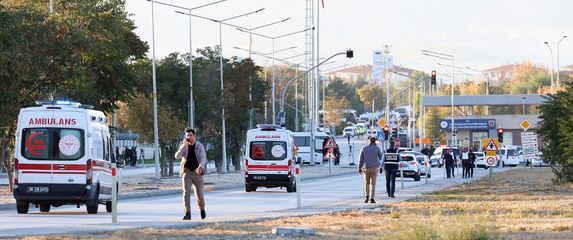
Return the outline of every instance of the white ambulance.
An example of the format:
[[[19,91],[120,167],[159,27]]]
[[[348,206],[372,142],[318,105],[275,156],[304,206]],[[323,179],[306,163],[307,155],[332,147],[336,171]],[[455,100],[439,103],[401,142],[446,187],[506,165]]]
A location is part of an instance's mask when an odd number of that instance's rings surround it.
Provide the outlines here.
[[[259,124],[257,129],[252,129],[247,132],[246,150],[245,157],[245,184],[246,192],[256,191],[257,187],[265,187],[269,188],[276,187],[286,187],[287,192],[292,192],[296,191],[296,174],[298,170],[296,166],[295,145],[291,131],[284,129],[280,125]]]
[[[91,106],[69,101],[36,101],[37,106],[21,109],[18,118],[16,137],[14,180],[14,194],[17,204],[17,213],[24,214],[28,212],[30,203],[40,208],[40,212],[49,212],[51,206],[57,207],[68,204],[76,205],[85,204],[88,213],[93,214],[97,213],[99,204],[105,204],[107,212],[111,212],[111,163],[115,161],[113,151],[114,147],[104,112],[93,110]]]

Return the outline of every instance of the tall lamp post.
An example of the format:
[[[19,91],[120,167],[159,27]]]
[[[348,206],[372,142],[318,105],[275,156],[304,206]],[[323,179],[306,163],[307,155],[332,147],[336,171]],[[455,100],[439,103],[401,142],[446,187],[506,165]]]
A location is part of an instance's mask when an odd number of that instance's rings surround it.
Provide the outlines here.
[[[421,50],[423,55],[440,59],[451,61],[451,74],[452,72],[451,79],[451,127],[452,143],[453,148],[457,145],[454,141],[454,88],[455,84],[454,77],[455,73],[454,72],[454,66],[455,61],[454,60],[454,56],[452,55],[436,52],[425,50]]]
[[[194,102],[193,97],[192,64],[192,55],[193,51],[192,44],[192,10],[194,10],[212,5],[223,2],[228,0],[220,0],[213,2],[209,3],[195,7],[191,8],[184,7],[163,2],[155,1],[155,3],[176,8],[186,10],[188,11],[189,19],[189,73],[189,82],[190,86],[189,99],[189,107],[188,122],[188,126],[193,129],[194,127]],[[178,11],[174,11],[177,13],[183,13]]]
[[[275,102],[275,68],[274,59],[275,61],[274,54],[276,53],[274,49],[275,45],[275,39],[278,39],[296,34],[305,32],[311,29],[309,28],[306,29],[276,36],[270,36],[258,33],[250,32],[253,35],[262,37],[273,40],[272,41],[272,93],[272,117],[273,115],[272,123],[276,125],[276,118],[275,120],[276,115]]]
[[[188,13],[184,13],[189,15],[194,16],[210,20],[219,24],[219,31],[220,53],[219,59],[220,67],[220,79],[221,95],[221,99],[224,99],[224,90],[223,67],[223,59],[222,30],[222,26],[224,22],[241,17],[242,17],[257,13],[265,9],[266,8],[263,8],[250,12],[219,20],[205,17],[201,17],[196,15],[192,15]],[[221,118],[222,128],[222,158],[223,162],[222,167],[222,172],[225,173],[227,172],[227,165],[226,142],[226,133],[225,110],[224,103],[222,106],[222,114]],[[229,23],[224,25],[230,25]],[[235,27],[237,26],[231,25]]]
[[[554,94],[554,86],[553,71],[554,67],[553,62],[553,53],[551,47],[550,47],[548,42],[544,42],[544,43],[548,48],[550,52],[551,60],[551,68],[549,72],[550,72],[551,86],[551,94]]]
[[[559,59],[560,61],[559,52],[559,48],[560,42],[566,38],[568,36],[564,35],[566,36],[562,36],[562,38],[558,41],[557,46],[557,51],[556,49],[557,55],[557,90],[560,90],[560,66]]]

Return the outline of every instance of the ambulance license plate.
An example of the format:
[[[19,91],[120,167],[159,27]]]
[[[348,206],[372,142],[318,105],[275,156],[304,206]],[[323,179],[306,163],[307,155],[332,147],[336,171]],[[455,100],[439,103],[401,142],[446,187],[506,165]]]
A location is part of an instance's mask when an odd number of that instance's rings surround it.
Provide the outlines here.
[[[30,193],[48,193],[49,191],[49,187],[32,186],[28,186],[30,187],[27,187],[27,192]]]
[[[266,180],[266,176],[253,176],[254,180]]]

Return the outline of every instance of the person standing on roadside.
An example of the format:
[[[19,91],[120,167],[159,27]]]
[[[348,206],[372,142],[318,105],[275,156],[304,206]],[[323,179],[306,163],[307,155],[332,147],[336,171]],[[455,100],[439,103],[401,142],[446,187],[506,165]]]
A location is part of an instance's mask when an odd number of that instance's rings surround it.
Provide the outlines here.
[[[375,203],[375,195],[377,175],[380,170],[380,160],[383,156],[381,150],[376,144],[376,138],[371,136],[370,140],[370,144],[363,147],[360,152],[359,163],[358,169],[360,174],[364,173],[364,185],[365,199],[364,203]]]
[[[445,164],[447,176],[447,178],[455,177],[454,172],[455,158],[453,154],[451,149],[448,149],[445,154],[444,157]]]
[[[384,156],[384,167],[386,179],[386,187],[387,193],[389,197],[394,198],[395,188],[395,181],[397,174],[399,170],[399,154],[397,154],[397,150],[394,146],[394,142],[390,140],[390,147],[386,150],[386,154]]]
[[[470,161],[469,166],[469,177],[472,178],[473,178],[473,172],[474,172],[476,156],[472,150],[470,150],[469,153],[469,157]]]
[[[191,220],[191,215],[190,200],[191,188],[193,185],[195,194],[200,211],[201,219],[207,218],[206,217],[204,195],[203,196],[204,179],[204,175],[206,172],[206,154],[204,146],[200,143],[196,141],[195,130],[186,127],[185,132],[185,138],[175,155],[175,159],[181,159],[180,170],[180,175],[182,179],[184,209],[185,213],[183,220]]]
[[[469,178],[469,170],[470,158],[469,154],[468,149],[467,147],[464,147],[460,155],[460,156],[462,163],[462,173],[463,178]]]

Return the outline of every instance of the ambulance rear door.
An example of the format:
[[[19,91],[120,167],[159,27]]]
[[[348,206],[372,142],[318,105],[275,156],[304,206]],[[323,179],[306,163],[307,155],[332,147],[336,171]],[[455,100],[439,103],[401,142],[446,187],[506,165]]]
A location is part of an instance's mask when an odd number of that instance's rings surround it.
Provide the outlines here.
[[[32,111],[24,111],[21,115],[20,122],[23,127],[18,130],[21,135],[18,157],[19,164],[18,168],[20,172],[18,177],[19,183],[62,184],[86,184],[86,163],[87,159],[86,148],[86,119],[85,115],[81,110],[79,111],[56,109],[47,109],[43,110],[35,109]],[[38,191],[48,191],[54,193],[49,189],[35,189]]]

